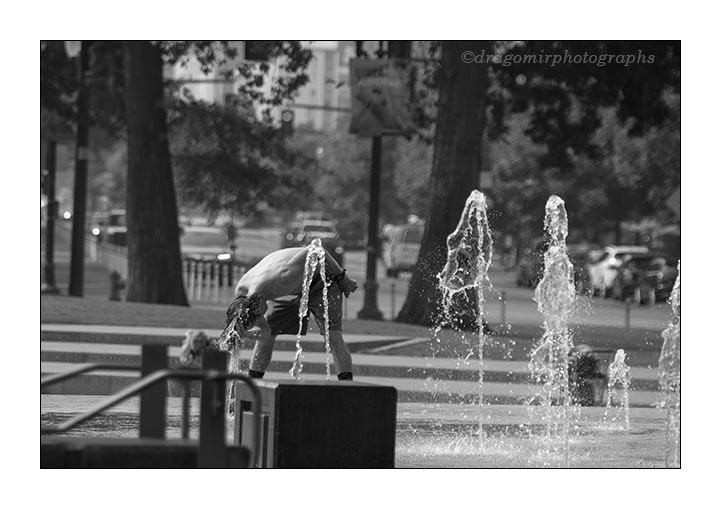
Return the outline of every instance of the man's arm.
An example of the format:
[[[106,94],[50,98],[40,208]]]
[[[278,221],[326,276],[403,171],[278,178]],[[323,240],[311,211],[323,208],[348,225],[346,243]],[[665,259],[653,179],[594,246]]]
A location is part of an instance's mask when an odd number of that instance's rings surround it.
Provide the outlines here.
[[[330,279],[337,282],[342,292],[347,296],[357,290],[358,286],[357,282],[353,279],[347,276],[344,269],[340,266],[331,254],[325,248],[325,264],[326,272]],[[299,251],[288,261],[288,265],[301,265],[301,268],[304,268],[306,258],[309,251],[309,247],[305,247]]]
[[[357,282],[346,274],[346,270],[340,267],[337,262],[327,250],[325,250],[326,271],[332,280],[337,282],[341,290],[346,297],[357,290],[358,286]]]

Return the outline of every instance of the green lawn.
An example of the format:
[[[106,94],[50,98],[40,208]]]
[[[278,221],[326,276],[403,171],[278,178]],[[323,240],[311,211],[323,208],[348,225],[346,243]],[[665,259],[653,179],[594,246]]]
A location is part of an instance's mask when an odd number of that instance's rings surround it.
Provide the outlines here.
[[[222,329],[225,324],[225,313],[220,309],[120,302],[115,302],[104,299],[42,295],[41,300],[41,323],[52,323],[114,325],[211,329]],[[343,319],[344,332],[354,334],[401,336],[410,338],[428,336],[429,331],[427,327],[384,321],[377,321],[350,319]]]

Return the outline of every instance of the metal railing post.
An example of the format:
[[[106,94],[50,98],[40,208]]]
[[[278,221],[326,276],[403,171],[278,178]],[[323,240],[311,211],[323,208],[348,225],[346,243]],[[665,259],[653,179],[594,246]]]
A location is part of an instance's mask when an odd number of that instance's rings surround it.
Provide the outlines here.
[[[195,298],[195,292],[196,270],[196,261],[190,261],[189,266],[189,282],[188,287],[189,291],[188,295],[191,300]]]
[[[219,263],[214,263],[213,276],[214,277],[213,282],[213,302],[218,303],[219,301],[220,274],[221,266]]]
[[[200,416],[200,433],[198,459],[198,468],[221,468],[225,466],[225,451],[226,447],[225,432],[225,381],[212,377],[227,370],[227,353],[206,348],[202,356],[202,369],[205,374],[202,382]]]
[[[157,438],[161,439],[165,437],[166,419],[166,386],[159,383],[142,391],[140,399],[140,413],[139,434],[141,438]],[[168,367],[167,347],[163,345],[142,345],[141,377],[149,375],[157,371]]]

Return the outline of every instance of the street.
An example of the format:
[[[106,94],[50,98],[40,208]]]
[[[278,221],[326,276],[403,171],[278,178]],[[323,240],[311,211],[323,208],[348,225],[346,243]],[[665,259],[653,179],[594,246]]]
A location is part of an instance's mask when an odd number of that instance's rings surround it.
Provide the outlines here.
[[[629,305],[615,300],[578,296],[576,312],[570,319],[572,324],[621,328],[627,327],[628,317],[630,327],[658,331],[664,329],[670,320],[670,309],[668,303],[660,303],[650,306]],[[485,293],[486,301],[484,312],[486,320],[492,327],[503,324],[542,325],[543,319],[534,300],[534,289],[516,286],[514,272],[490,267],[490,277],[492,288]],[[402,273],[396,278],[386,278],[384,264],[379,258],[376,271],[378,284],[377,305],[386,321],[396,317],[403,305],[407,296],[410,274]],[[277,228],[261,228],[257,229],[241,228],[238,232],[238,255],[260,257],[279,248],[282,230]],[[344,265],[349,275],[358,281],[359,289],[346,300],[344,317],[355,319],[364,304],[364,289],[367,253],[363,251],[346,251]],[[59,222],[56,229],[56,241],[55,260],[60,265],[57,271],[57,282],[62,292],[66,294],[68,277],[62,270],[70,262],[70,223]],[[86,286],[86,295],[100,294],[107,296],[107,285],[94,285]],[[197,303],[202,306],[224,308],[224,304]],[[41,255],[41,272],[44,259],[44,251]],[[44,247],[44,237],[41,237],[41,247]],[[505,303],[500,300],[504,293]]]

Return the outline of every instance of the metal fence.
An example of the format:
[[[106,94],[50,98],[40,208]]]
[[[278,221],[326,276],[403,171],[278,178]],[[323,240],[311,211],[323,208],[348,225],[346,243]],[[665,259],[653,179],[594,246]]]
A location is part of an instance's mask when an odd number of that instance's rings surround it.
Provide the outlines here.
[[[234,289],[237,282],[247,269],[245,265],[233,263],[205,262],[184,258],[183,263],[183,277],[187,295],[189,300],[204,301],[218,303],[228,303],[234,296]]]
[[[182,274],[187,296],[189,300],[219,303],[226,303],[234,297],[234,288],[241,275],[247,270],[247,266],[239,262],[214,262],[200,261],[188,258],[183,258],[182,265],[183,270]],[[109,273],[116,272],[125,280],[128,275],[128,263],[127,248],[111,244],[98,242],[94,237],[87,237],[86,242],[88,260],[100,264],[108,269]]]

